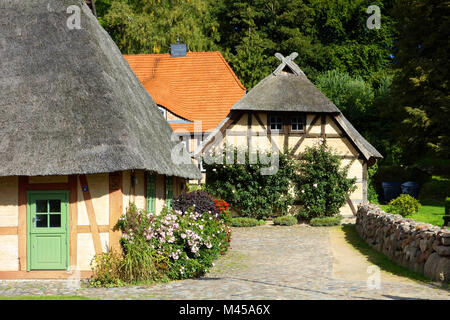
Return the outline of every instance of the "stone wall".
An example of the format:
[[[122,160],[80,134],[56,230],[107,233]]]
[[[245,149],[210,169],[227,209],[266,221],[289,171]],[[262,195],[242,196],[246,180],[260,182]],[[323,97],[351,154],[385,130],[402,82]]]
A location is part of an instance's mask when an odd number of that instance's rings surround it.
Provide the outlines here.
[[[356,230],[365,241],[375,249],[385,254],[388,258],[409,269],[423,274],[427,277],[435,281],[450,282],[450,230],[431,225],[404,218],[399,215],[395,215],[386,213],[377,206],[372,204],[367,204],[359,207],[356,220]]]

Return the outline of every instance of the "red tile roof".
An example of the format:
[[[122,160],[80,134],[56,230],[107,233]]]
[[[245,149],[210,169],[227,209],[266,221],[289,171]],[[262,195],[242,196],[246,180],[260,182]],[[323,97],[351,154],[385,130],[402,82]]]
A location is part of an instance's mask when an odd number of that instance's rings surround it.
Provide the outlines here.
[[[173,57],[169,54],[150,54],[124,55],[131,68],[158,105],[163,106],[176,115],[190,121],[202,121],[202,132],[210,132],[227,116],[232,106],[245,95],[245,88],[222,56],[220,52],[188,52],[186,57]],[[173,129],[183,129],[194,132],[194,123],[169,123]]]

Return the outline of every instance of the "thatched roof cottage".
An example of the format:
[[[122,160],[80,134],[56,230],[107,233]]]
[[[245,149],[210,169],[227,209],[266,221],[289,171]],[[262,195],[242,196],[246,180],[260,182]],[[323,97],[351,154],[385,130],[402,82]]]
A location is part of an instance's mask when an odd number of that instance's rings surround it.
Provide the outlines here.
[[[333,103],[319,90],[315,87],[293,60],[298,56],[295,52],[288,57],[284,57],[280,54],[276,55],[282,62],[276,70],[261,81],[233,106],[230,113],[218,126],[204,142],[200,151],[203,155],[225,144],[249,148],[260,148],[269,150],[272,141],[279,150],[288,149],[292,155],[300,156],[307,146],[312,146],[318,143],[319,139],[326,139],[329,146],[339,153],[343,165],[350,165],[349,176],[357,178],[357,189],[350,196],[345,207],[340,211],[344,215],[351,215],[356,213],[355,208],[357,204],[367,201],[367,168],[375,163],[382,156],[350,123]]]
[[[91,257],[109,248],[120,249],[120,233],[113,229],[118,219],[132,201],[140,208],[158,212],[165,204],[170,205],[171,198],[181,192],[186,180],[201,178],[200,172],[190,160],[182,164],[172,159],[172,150],[176,142],[171,141],[172,130],[162,116],[153,100],[131,70],[117,47],[82,0],[35,0],[31,1],[8,1],[0,3],[0,241],[0,278],[64,278],[81,269],[81,277],[89,277]]]

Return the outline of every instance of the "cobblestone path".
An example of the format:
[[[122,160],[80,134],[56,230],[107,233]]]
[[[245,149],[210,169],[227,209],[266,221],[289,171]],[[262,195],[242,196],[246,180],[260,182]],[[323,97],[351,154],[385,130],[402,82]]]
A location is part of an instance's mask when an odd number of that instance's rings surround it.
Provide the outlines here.
[[[390,277],[387,281],[382,280],[380,289],[369,289],[365,280],[350,280],[333,277],[333,254],[330,237],[330,228],[315,228],[297,225],[290,227],[267,226],[252,228],[234,228],[233,233],[232,250],[225,256],[220,258],[210,272],[205,277],[198,279],[178,281],[150,286],[136,286],[120,288],[88,288],[84,286],[77,289],[69,288],[66,281],[43,280],[37,281],[0,281],[0,296],[39,295],[76,295],[104,299],[274,299],[450,299],[450,292],[439,288],[431,284],[424,284],[398,277],[394,282]]]

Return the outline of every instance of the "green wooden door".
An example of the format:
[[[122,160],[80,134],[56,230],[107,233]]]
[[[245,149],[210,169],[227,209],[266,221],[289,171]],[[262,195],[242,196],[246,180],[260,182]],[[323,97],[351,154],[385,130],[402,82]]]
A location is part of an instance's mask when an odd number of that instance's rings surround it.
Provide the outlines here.
[[[28,206],[27,210],[28,224],[28,239],[27,244],[28,266],[28,270],[64,270],[68,269],[68,260],[69,256],[68,249],[68,211],[68,203],[69,191],[29,191],[27,194]]]

